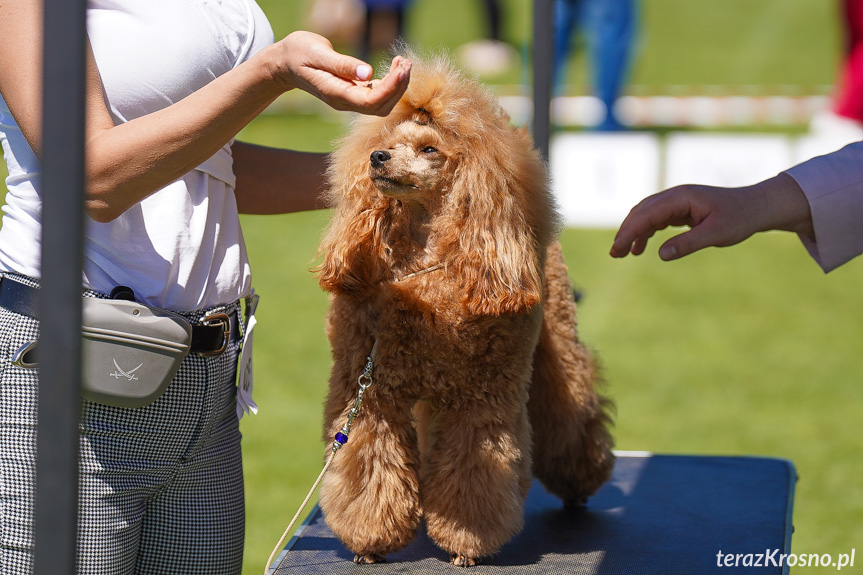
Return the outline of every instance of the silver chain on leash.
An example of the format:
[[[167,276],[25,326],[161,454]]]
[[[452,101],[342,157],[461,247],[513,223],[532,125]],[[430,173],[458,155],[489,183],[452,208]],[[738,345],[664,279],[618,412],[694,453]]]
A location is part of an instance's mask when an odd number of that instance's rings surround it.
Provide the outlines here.
[[[367,363],[362,374],[358,377],[359,392],[351,409],[348,414],[346,423],[339,432],[335,434],[332,450],[334,454],[345,445],[348,441],[351,428],[354,421],[358,415],[362,404],[365,391],[373,384],[373,379],[372,375],[373,371],[375,348],[373,347],[372,352],[367,359]]]

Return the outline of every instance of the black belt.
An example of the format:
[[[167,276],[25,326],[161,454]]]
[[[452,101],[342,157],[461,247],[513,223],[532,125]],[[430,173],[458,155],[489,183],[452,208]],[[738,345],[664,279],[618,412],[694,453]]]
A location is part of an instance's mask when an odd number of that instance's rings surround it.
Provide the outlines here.
[[[228,343],[240,340],[240,329],[236,311],[229,314],[218,313],[202,318],[199,323],[192,324],[192,338],[190,352],[206,355],[218,355],[226,349]],[[0,278],[0,306],[19,314],[38,319],[37,307],[38,289],[15,280],[10,276]]]

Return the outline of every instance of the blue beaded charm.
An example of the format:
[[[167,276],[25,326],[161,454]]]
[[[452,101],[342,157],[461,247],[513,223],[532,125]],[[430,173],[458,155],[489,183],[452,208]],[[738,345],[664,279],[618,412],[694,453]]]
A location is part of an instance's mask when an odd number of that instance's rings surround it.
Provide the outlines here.
[[[335,441],[341,445],[345,445],[348,441],[348,436],[342,432],[338,432],[335,436]]]

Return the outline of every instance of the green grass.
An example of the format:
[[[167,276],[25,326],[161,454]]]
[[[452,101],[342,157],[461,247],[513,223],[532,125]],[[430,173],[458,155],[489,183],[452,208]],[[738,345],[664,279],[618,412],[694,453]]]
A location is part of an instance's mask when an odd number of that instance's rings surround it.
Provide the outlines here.
[[[655,86],[672,85],[807,85],[830,84],[834,81],[839,43],[834,3],[817,0],[723,0],[719,2],[695,2],[688,0],[645,0],[642,4],[642,29],[639,55],[633,69],[632,83]]]

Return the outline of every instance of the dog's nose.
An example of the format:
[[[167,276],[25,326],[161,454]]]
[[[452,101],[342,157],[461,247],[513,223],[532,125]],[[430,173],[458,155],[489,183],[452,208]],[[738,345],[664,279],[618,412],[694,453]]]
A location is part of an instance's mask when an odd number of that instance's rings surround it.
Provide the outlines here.
[[[391,159],[391,155],[386,151],[382,150],[378,150],[371,153],[370,159],[373,166],[379,166],[385,162]]]

